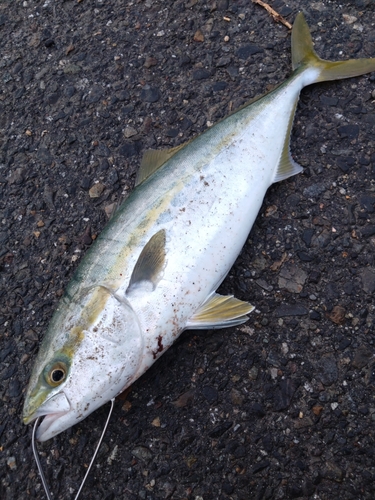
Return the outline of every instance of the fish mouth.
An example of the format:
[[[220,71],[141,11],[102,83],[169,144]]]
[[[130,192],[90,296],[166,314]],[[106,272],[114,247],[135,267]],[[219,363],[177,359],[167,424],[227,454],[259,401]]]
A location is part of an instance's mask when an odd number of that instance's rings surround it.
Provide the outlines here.
[[[44,417],[36,432],[36,438],[40,441],[44,441],[49,439],[63,430],[60,424],[62,418],[69,413],[71,409],[71,405],[64,392],[59,392],[51,397],[34,410],[29,411],[25,411],[23,420],[25,424],[31,423],[38,418]]]
[[[68,412],[62,412],[58,413],[54,413],[45,415],[41,423],[36,431],[36,439],[41,442],[45,441],[49,439],[55,435],[61,432],[61,430],[56,428],[55,422],[56,424],[60,418],[64,416]]]

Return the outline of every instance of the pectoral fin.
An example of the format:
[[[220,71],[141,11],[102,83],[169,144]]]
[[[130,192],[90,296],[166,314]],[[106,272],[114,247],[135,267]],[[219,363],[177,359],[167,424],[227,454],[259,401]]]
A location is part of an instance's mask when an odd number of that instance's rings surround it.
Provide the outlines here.
[[[222,328],[238,325],[248,320],[248,315],[255,307],[247,302],[242,301],[231,296],[224,296],[214,293],[206,301],[188,322],[186,328],[195,329]]]
[[[166,253],[165,249],[166,241],[165,229],[162,229],[152,236],[143,249],[137,261],[131,276],[128,288],[126,294],[130,293],[139,286],[149,288],[152,292],[155,288],[165,264]]]

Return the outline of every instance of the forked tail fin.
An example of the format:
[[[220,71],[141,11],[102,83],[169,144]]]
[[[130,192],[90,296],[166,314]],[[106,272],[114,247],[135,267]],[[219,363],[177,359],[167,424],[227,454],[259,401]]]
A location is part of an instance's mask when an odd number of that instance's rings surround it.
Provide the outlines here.
[[[315,82],[348,78],[375,71],[375,58],[351,59],[344,61],[330,61],[321,59],[315,52],[309,28],[303,15],[301,11],[297,16],[293,25],[292,34],[292,61],[293,71],[302,66],[317,68],[320,72],[319,75],[315,80]]]

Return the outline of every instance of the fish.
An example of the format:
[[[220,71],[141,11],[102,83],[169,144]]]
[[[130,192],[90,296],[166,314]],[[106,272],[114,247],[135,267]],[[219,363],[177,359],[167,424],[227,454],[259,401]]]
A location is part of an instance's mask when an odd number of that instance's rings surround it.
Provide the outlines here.
[[[268,93],[252,100],[192,140],[167,151],[146,150],[136,180],[136,187],[120,207],[84,257],[59,303],[50,323],[35,361],[26,393],[22,418],[26,425],[40,417],[44,417],[36,433],[38,441],[45,441],[76,424],[134,383],[174,342],[184,330],[223,328],[239,325],[247,321],[254,305],[231,296],[222,296],[216,291],[230,270],[246,241],[268,189],[272,184],[300,173],[303,169],[292,157],[290,151],[290,137],[300,92],[305,86],[322,81],[353,77],[375,71],[375,58],[361,59],[334,62],[321,59],[314,50],[311,35],[303,14],[299,12],[294,22],[291,38],[293,70],[291,76]]]

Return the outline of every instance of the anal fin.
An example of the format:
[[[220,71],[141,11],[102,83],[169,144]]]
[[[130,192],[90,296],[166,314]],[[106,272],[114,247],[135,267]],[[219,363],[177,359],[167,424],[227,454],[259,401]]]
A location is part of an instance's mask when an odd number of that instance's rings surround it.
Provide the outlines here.
[[[286,179],[299,173],[303,171],[303,167],[302,167],[296,162],[293,159],[290,152],[290,139],[294,118],[295,112],[297,105],[297,98],[291,113],[285,137],[284,144],[278,167],[273,182],[278,182]]]
[[[247,302],[242,301],[232,296],[224,296],[214,293],[209,297],[189,321],[186,326],[187,329],[199,329],[222,328],[229,327],[241,324],[248,320],[248,315],[255,307]]]

